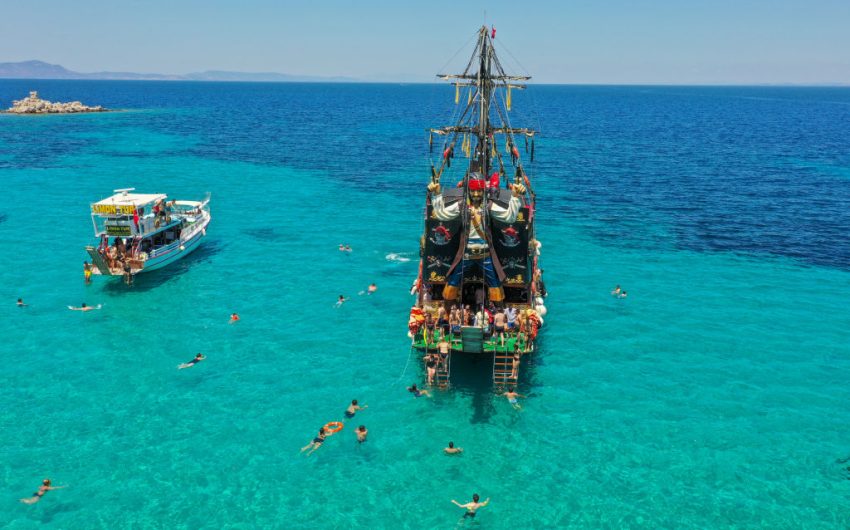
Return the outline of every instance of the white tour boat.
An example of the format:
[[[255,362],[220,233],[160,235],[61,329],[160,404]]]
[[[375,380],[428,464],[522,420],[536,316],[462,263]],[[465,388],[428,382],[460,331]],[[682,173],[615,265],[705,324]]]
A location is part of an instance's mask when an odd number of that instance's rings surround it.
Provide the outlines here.
[[[85,247],[92,261],[92,273],[109,276],[121,276],[129,284],[136,274],[162,268],[185,257],[200,244],[211,218],[208,205],[209,195],[202,201],[169,200],[165,194],[146,194],[132,193],[134,188],[114,190],[115,194],[91,205],[91,216],[98,245]]]

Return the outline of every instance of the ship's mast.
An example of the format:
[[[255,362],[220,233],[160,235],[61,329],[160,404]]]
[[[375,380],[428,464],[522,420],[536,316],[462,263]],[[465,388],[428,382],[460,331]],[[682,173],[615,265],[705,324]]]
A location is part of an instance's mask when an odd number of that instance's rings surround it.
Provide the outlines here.
[[[477,79],[477,83],[480,96],[479,101],[478,145],[479,153],[479,166],[481,170],[481,174],[485,176],[489,174],[489,155],[490,151],[489,138],[489,122],[490,100],[492,92],[492,83],[490,79],[490,49],[488,45],[487,29],[484,25],[479,32],[479,67]]]

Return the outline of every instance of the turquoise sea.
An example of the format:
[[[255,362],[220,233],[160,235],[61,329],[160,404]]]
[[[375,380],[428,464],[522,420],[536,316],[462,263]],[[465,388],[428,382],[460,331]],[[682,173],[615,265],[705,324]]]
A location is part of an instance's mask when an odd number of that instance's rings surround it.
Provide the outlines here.
[[[549,309],[538,350],[522,372],[523,410],[515,411],[489,385],[490,367],[471,364],[458,371],[455,389],[415,400],[404,388],[425,381],[421,363],[410,355],[406,326],[429,163],[425,127],[446,124],[454,109],[452,87],[422,85],[266,84],[46,81],[0,81],[2,107],[36,89],[45,99],[100,104],[126,111],[80,116],[0,116],[0,393],[0,527],[11,529],[489,528],[716,528],[850,528],[850,444],[850,89],[739,87],[601,87],[535,86],[514,97],[513,122],[541,128],[531,171],[539,198],[538,227]],[[212,224],[200,249],[172,268],[139,277],[133,288],[101,279],[84,286],[81,266],[93,234],[87,205],[124,186],[194,200],[211,191]],[[310,458],[298,453],[323,423],[340,419],[351,398],[369,406]],[[50,492],[34,506],[19,503],[46,477],[68,488]],[[450,499],[468,502],[474,492],[492,500],[472,521]],[[175,368],[200,350],[208,359],[189,371]],[[450,439],[466,450],[459,458],[440,454]],[[83,302],[104,306],[86,314],[65,309]],[[369,442],[356,445],[353,428],[368,426]],[[608,294],[617,283],[630,293],[623,301]],[[374,295],[357,294],[374,281],[379,287]],[[335,309],[339,293],[352,299]],[[227,324],[234,310],[243,320]]]

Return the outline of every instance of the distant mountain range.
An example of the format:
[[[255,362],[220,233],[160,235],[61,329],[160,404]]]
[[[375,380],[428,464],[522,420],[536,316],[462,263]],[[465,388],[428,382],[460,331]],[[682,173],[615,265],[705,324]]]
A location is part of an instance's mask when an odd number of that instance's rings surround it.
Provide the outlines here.
[[[179,75],[158,74],[154,73],[149,74],[126,72],[104,72],[82,73],[69,70],[59,65],[51,64],[35,60],[29,61],[0,63],[0,78],[7,79],[76,79],[99,80],[152,80],[175,81],[228,81],[281,82],[358,82],[356,78],[338,77],[304,76],[269,72],[257,73],[234,72],[228,71],[208,71]]]

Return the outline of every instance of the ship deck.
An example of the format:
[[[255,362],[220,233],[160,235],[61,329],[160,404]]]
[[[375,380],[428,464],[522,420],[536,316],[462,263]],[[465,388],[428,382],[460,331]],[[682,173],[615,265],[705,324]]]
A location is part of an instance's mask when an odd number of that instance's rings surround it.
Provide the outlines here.
[[[504,352],[513,353],[515,342],[519,341],[521,351],[525,351],[526,345],[526,340],[513,334],[506,334],[503,347],[498,335],[494,335],[484,340],[482,344],[484,352]],[[421,332],[417,334],[411,346],[420,351],[436,352],[438,343],[442,337],[441,333],[437,332],[436,337],[428,336],[427,344]],[[452,352],[464,352],[463,343],[460,334],[448,334],[446,337],[450,343]]]

